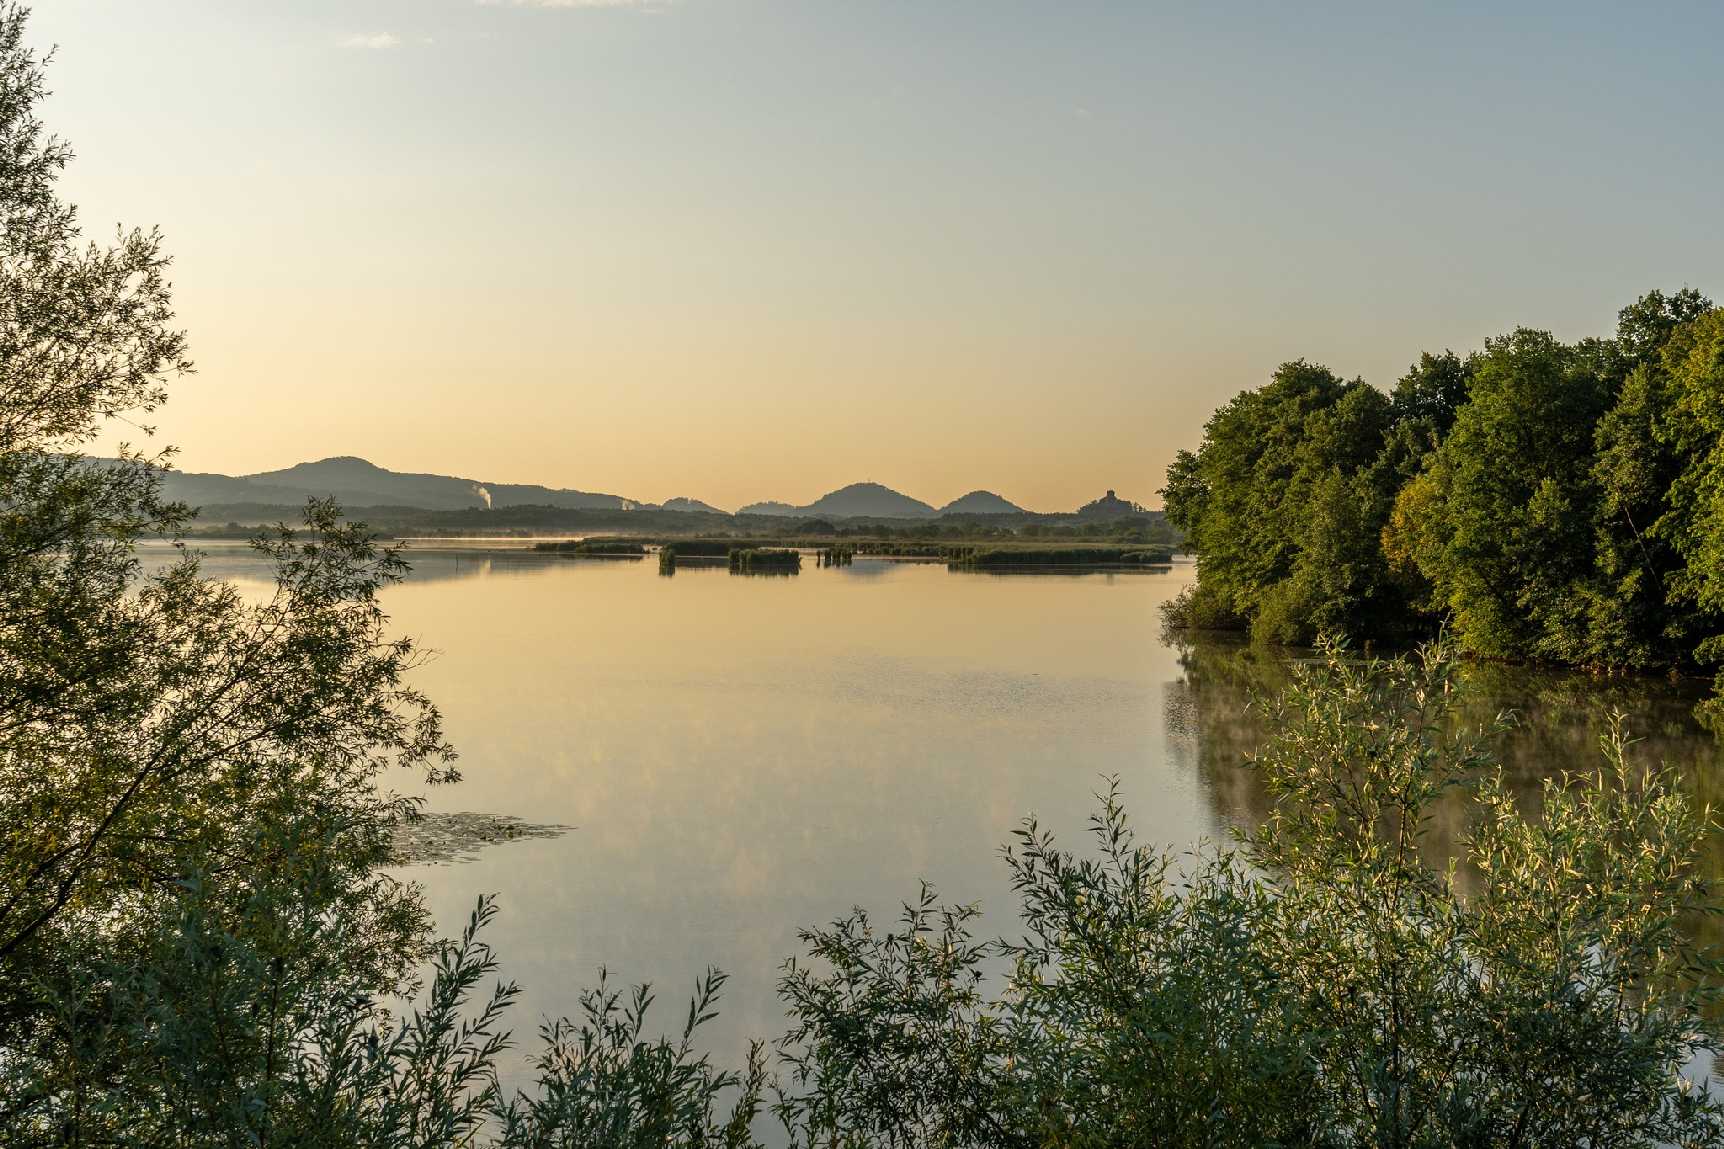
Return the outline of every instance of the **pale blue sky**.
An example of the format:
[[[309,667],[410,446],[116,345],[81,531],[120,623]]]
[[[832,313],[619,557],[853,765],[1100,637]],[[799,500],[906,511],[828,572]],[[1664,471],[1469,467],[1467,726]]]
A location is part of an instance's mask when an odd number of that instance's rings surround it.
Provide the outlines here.
[[[48,117],[81,154],[67,184],[91,224],[160,223],[176,256],[179,297],[200,369],[159,422],[189,468],[248,472],[333,453],[363,454],[387,466],[730,504],[761,498],[802,499],[868,477],[937,503],[980,485],[1037,508],[1067,508],[1109,486],[1148,501],[1173,451],[1194,443],[1211,408],[1299,355],[1388,386],[1420,349],[1468,348],[1519,323],[1574,336],[1608,331],[1617,308],[1651,286],[1724,292],[1724,5],[1125,4],[707,0],[581,6],[456,0],[50,0],[37,6],[34,40],[59,44]]]

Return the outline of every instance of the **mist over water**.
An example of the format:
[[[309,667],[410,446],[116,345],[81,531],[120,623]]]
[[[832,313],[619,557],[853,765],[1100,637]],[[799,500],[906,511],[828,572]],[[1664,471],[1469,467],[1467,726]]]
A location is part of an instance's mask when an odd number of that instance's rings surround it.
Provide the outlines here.
[[[525,993],[512,1025],[524,1039],[541,1017],[568,1014],[604,965],[618,982],[653,981],[664,1027],[678,1025],[692,979],[711,963],[733,975],[720,1018],[707,1036],[719,1056],[738,1059],[747,1039],[782,1031],[775,989],[780,961],[797,951],[796,932],[861,904],[887,922],[926,877],[950,900],[982,903],[984,933],[1014,930],[1014,902],[998,851],[1022,817],[1033,812],[1068,845],[1081,847],[1094,792],[1116,773],[1142,841],[1182,850],[1260,818],[1267,803],[1241,760],[1265,735],[1248,701],[1284,680],[1288,656],[1225,643],[1171,644],[1162,637],[1158,607],[1194,578],[1189,564],[1157,572],[999,577],[858,557],[853,567],[804,566],[793,578],[735,578],[723,567],[686,566],[664,579],[653,562],[584,560],[506,549],[414,550],[412,575],[384,596],[396,626],[436,652],[417,679],[441,707],[466,780],[430,791],[428,809],[503,814],[575,827],[563,837],[490,846],[472,863],[402,868],[423,886],[442,930],[457,930],[480,894],[498,892],[501,914],[489,937]],[[1610,682],[1503,667],[1468,667],[1470,722],[1508,708],[1526,719],[1502,744],[1513,784],[1527,795],[1560,769],[1591,770],[1610,711],[1623,710],[1646,758],[1679,762],[1703,799],[1717,799],[1724,768],[1718,744],[1691,720],[1694,691],[1644,679]],[[205,569],[261,592],[266,568],[242,548],[211,548]],[[1438,838],[1455,843],[1461,831],[1458,804]]]

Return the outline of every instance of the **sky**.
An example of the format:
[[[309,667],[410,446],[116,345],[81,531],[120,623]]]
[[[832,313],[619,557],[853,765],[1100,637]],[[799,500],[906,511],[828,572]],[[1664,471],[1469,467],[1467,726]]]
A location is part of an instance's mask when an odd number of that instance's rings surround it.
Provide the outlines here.
[[[32,39],[56,47],[45,118],[79,153],[63,184],[94,236],[135,224],[162,228],[196,368],[154,422],[186,470],[249,473],[331,455],[360,455],[388,468],[735,506],[764,498],[802,503],[849,481],[880,481],[937,505],[980,487],[1037,510],[1068,510],[1110,488],[1149,505],[1176,450],[1195,446],[1212,409],[1299,357],[1388,388],[1422,350],[1466,350],[1520,324],[1571,337],[1610,332],[1617,309],[1648,289],[1692,286],[1724,298],[1724,150],[1718,147],[1724,4],[1198,4],[881,0],[37,0]]]

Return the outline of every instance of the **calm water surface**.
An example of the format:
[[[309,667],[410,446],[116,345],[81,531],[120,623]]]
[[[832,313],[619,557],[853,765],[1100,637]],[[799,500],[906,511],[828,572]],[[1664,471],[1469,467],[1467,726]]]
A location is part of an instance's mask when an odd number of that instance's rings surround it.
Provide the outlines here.
[[[859,558],[854,565],[770,579],[693,566],[661,578],[655,563],[420,549],[411,578],[385,593],[396,626],[438,652],[417,678],[441,707],[466,780],[429,791],[429,809],[507,814],[576,827],[563,837],[492,846],[473,863],[411,867],[444,930],[457,930],[481,893],[498,893],[501,914],[490,936],[525,993],[513,1025],[523,1036],[542,1017],[569,1014],[602,965],[623,981],[653,981],[666,1027],[678,1023],[686,989],[709,963],[733,974],[721,1017],[708,1041],[723,1058],[736,1056],[748,1036],[775,1036],[783,1027],[774,991],[780,961],[797,950],[796,931],[860,905],[888,919],[925,877],[950,900],[981,903],[985,930],[1010,931],[1013,901],[998,848],[1027,813],[1076,846],[1104,775],[1117,775],[1142,839],[1182,849],[1260,815],[1263,797],[1237,763],[1262,737],[1245,708],[1251,690],[1275,687],[1285,660],[1233,646],[1173,646],[1161,638],[1158,607],[1194,577],[1189,564],[1154,573],[991,576]],[[1483,668],[1469,672],[1478,716],[1512,707],[1527,721],[1503,746],[1516,784],[1531,791],[1548,772],[1590,765],[1609,710],[1626,711],[1647,756],[1683,763],[1703,796],[1724,780],[1718,745],[1691,721],[1692,689]],[[247,582],[267,572],[240,552],[210,548],[209,572]]]

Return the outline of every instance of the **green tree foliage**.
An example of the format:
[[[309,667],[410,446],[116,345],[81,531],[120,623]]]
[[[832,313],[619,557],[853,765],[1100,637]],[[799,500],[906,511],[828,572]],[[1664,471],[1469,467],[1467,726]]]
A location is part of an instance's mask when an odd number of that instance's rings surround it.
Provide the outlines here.
[[[1592,570],[1592,509],[1597,500],[1591,485],[1594,427],[1610,402],[1610,386],[1588,349],[1564,346],[1545,333],[1522,330],[1489,343],[1475,362],[1469,397],[1429,464],[1441,507],[1418,527],[1429,532],[1421,571],[1433,583],[1435,601],[1454,618],[1455,633],[1469,650],[1493,656],[1529,656],[1581,662],[1584,622],[1577,618]]]
[[[1655,539],[1673,551],[1680,565],[1668,578],[1670,600],[1692,613],[1682,637],[1697,638],[1696,655],[1705,664],[1724,662],[1724,310],[1714,310],[1674,332],[1660,354],[1667,415],[1657,428],[1660,443],[1672,458],[1682,461],[1665,499],[1664,512],[1651,529]],[[1708,704],[1718,718],[1719,702]]]
[[[1241,394],[1211,417],[1198,452],[1181,452],[1169,470],[1165,496],[1168,520],[1184,534],[1200,565],[1200,582],[1187,610],[1210,622],[1248,626],[1257,637],[1280,642],[1308,641],[1324,630],[1377,630],[1392,626],[1401,596],[1377,541],[1395,489],[1381,460],[1396,419],[1392,401],[1360,381],[1345,383],[1324,368],[1301,362],[1283,364],[1266,387]]]
[[[1434,587],[1433,604],[1450,615],[1459,642],[1471,653],[1581,665],[1643,669],[1693,664],[1706,635],[1717,629],[1697,599],[1683,600],[1694,560],[1692,516],[1670,517],[1694,482],[1699,441],[1679,441],[1680,407],[1672,369],[1681,348],[1714,321],[1708,302],[1690,290],[1667,297],[1655,291],[1624,310],[1615,340],[1563,346],[1542,333],[1521,332],[1490,344],[1476,362],[1476,385],[1451,434],[1402,493],[1395,526],[1405,534],[1402,548]]]
[[[1620,365],[1627,371],[1613,405],[1597,423],[1592,479],[1596,492],[1596,587],[1589,597],[1590,662],[1647,669],[1671,663],[1671,651],[1690,652],[1710,633],[1716,633],[1715,612],[1700,609],[1682,593],[1692,551],[1685,551],[1690,530],[1683,514],[1667,518],[1684,500],[1703,441],[1691,435],[1673,401],[1690,389],[1681,362],[1683,349],[1710,323],[1708,301],[1690,289],[1667,296],[1655,290],[1622,311],[1615,343]],[[1684,375],[1684,382],[1672,383],[1672,375]]]
[[[1184,530],[1199,562],[1196,590],[1174,608],[1172,622],[1202,627],[1249,628],[1258,639],[1303,643],[1322,631],[1372,638],[1431,632],[1443,621],[1467,654],[1614,669],[1692,668],[1716,657],[1721,596],[1702,593],[1724,552],[1709,542],[1724,519],[1724,486],[1714,477],[1723,426],[1707,405],[1718,389],[1716,309],[1696,291],[1652,292],[1622,310],[1614,337],[1564,344],[1545,332],[1522,329],[1492,340],[1471,357],[1424,355],[1398,383],[1383,414],[1371,420],[1317,419],[1287,401],[1295,393],[1319,396],[1318,407],[1339,403],[1332,383],[1298,392],[1288,384],[1321,371],[1301,364],[1216,412],[1199,450],[1174,460],[1165,490],[1169,519]],[[1333,441],[1337,432],[1354,436],[1351,456]]]

